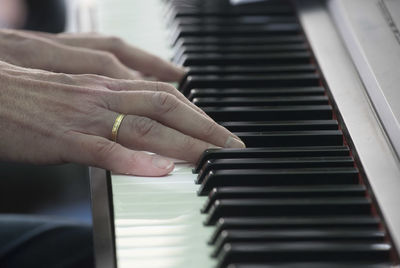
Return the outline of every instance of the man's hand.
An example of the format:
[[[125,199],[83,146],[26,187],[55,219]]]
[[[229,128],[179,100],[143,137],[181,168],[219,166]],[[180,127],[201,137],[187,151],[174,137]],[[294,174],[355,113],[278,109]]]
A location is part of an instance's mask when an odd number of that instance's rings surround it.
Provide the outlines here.
[[[100,167],[121,173],[151,176],[159,176],[167,174],[173,169],[173,163],[163,157],[148,154],[142,151],[150,151],[158,154],[195,162],[203,151],[210,147],[244,147],[243,143],[227,130],[214,122],[169,84],[158,82],[120,80],[94,75],[68,75],[18,67],[0,61],[0,159],[11,161],[42,163],[76,162]],[[119,113],[127,114],[120,127],[118,135],[118,143],[110,141],[112,126]]]
[[[119,38],[111,37],[107,37],[95,34],[52,34],[36,32],[8,30],[0,30],[0,60],[16,65],[24,67],[46,70],[59,73],[78,74],[97,74],[120,79],[141,79],[143,75],[154,77],[162,81],[178,81],[184,76],[184,70],[158,57],[140,49],[127,44]]]

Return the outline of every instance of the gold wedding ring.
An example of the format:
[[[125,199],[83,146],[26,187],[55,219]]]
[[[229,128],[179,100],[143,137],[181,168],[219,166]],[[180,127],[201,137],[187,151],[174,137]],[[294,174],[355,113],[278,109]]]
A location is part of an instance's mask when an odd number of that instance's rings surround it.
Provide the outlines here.
[[[124,114],[119,114],[116,118],[113,125],[112,129],[111,136],[112,141],[117,142],[117,137],[119,128],[123,120],[126,115]]]

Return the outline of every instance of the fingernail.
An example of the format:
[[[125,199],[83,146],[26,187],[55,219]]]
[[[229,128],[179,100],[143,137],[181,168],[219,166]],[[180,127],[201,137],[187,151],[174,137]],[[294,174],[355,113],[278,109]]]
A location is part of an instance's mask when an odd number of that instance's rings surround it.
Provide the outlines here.
[[[244,143],[240,140],[234,137],[230,136],[229,136],[226,142],[224,147],[227,148],[244,148],[246,147]]]
[[[207,149],[221,149],[222,147],[210,144]]]
[[[155,167],[162,169],[169,169],[173,166],[173,162],[164,158],[156,156],[154,156],[152,162]]]

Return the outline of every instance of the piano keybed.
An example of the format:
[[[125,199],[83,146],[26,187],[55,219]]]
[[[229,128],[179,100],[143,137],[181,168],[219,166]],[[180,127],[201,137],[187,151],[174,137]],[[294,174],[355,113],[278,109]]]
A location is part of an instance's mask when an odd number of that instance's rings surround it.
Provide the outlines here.
[[[227,267],[231,268],[288,267],[391,267],[394,262],[394,251],[374,201],[344,136],[321,76],[290,1],[271,1],[233,6],[226,0],[167,0],[166,20],[170,30],[169,39],[173,49],[172,61],[188,68],[188,75],[179,83],[179,90],[214,119],[240,137],[247,145],[247,149],[211,149],[206,151],[193,169],[194,174],[189,174],[189,164],[179,164],[171,176],[164,178],[144,178],[113,175],[113,184],[117,261],[118,267]]]
[[[214,226],[214,232],[208,242],[213,248],[212,257],[218,260],[219,267],[389,267],[391,262],[390,254],[391,246],[376,214],[374,206],[338,123],[312,56],[290,3],[282,1],[274,1],[233,7],[226,1],[187,1],[171,0],[170,5],[170,16],[173,27],[172,43],[175,48],[174,61],[188,68],[188,74],[178,87],[191,101],[203,109],[208,115],[240,137],[247,145],[247,149],[211,149],[205,152],[194,171],[198,174],[196,181],[199,186],[198,195],[209,196],[200,212],[206,214],[205,225]]]

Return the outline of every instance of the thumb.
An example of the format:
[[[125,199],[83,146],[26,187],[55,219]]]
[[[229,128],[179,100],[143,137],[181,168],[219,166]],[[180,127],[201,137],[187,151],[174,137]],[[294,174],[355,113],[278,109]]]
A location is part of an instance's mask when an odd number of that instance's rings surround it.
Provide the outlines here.
[[[117,173],[128,174],[142,176],[162,176],[166,175],[172,171],[174,167],[173,162],[157,155],[151,155],[144,152],[131,150],[116,143],[102,137],[75,132],[73,132],[70,137],[73,144],[73,146],[69,146],[69,150],[64,158],[69,161],[100,167]]]

